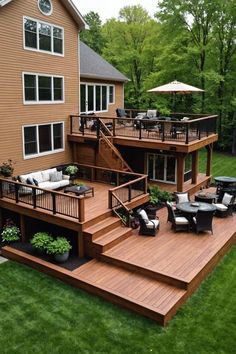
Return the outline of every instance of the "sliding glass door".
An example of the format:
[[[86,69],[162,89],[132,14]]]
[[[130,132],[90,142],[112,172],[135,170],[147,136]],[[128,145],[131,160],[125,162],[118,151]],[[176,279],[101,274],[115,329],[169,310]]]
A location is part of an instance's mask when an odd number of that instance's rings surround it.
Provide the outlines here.
[[[159,154],[155,154],[149,153],[147,159],[148,159],[147,164],[148,162],[148,171],[149,179],[170,183],[176,183],[176,158],[172,156],[168,155]]]

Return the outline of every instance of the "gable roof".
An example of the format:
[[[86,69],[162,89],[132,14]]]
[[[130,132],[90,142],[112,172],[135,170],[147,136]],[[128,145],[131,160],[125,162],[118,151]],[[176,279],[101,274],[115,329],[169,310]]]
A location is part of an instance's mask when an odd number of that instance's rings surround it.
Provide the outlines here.
[[[74,20],[78,25],[80,29],[81,29],[85,28],[86,24],[86,23],[82,16],[75,5],[74,4],[72,0],[60,0],[61,2],[67,10]],[[2,7],[13,1],[14,0],[0,0],[0,7]]]
[[[99,55],[93,50],[80,40],[80,77],[85,78],[90,78],[107,80],[125,82],[130,80]]]

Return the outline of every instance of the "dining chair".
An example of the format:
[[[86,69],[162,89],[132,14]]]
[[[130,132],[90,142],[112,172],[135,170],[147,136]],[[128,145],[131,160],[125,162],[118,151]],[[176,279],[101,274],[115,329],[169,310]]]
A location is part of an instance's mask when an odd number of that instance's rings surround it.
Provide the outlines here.
[[[171,203],[167,201],[166,204],[168,212],[167,223],[168,221],[172,223],[172,228],[176,231],[180,231],[180,230],[184,231],[185,230],[189,231],[190,229],[190,224],[188,220],[184,216],[180,216],[176,215],[174,211]]]
[[[226,217],[230,215],[231,217],[233,214],[234,200],[234,196],[227,193],[224,193],[224,195],[221,203],[217,203],[213,204],[216,208],[216,214],[214,215],[221,217]]]
[[[188,192],[175,192],[174,194],[176,201],[177,204],[186,202],[190,202],[190,197]]]
[[[140,235],[144,235],[155,236],[157,232],[159,229],[160,224],[159,219],[157,216],[156,219],[149,219],[147,214],[145,210],[143,209],[141,209],[137,211],[137,213],[139,218],[140,226],[139,233]]]
[[[211,231],[212,235],[213,234],[213,230],[212,226],[213,216],[215,212],[214,210],[210,211],[207,211],[199,209],[195,217],[193,217],[193,224],[197,233],[197,234],[201,231]]]

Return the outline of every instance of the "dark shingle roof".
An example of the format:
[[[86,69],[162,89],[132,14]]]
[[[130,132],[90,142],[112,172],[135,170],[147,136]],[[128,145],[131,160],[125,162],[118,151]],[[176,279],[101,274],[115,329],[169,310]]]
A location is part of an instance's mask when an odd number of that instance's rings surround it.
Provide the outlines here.
[[[84,43],[80,41],[80,76],[83,78],[91,78],[125,82],[130,80],[124,75],[116,69],[109,63]]]

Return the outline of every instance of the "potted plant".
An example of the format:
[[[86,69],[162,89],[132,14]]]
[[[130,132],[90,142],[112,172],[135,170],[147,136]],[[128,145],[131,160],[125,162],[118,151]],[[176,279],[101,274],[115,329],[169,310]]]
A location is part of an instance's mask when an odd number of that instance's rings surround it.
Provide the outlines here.
[[[65,173],[71,177],[75,177],[79,169],[78,168],[76,165],[70,165],[66,167],[65,172]]]
[[[53,241],[53,238],[46,232],[39,232],[35,234],[34,235],[30,242],[31,244],[39,254],[42,254],[46,252],[48,244]]]
[[[7,243],[19,241],[21,236],[20,231],[20,230],[14,223],[14,222],[9,219],[6,222],[6,223],[3,228],[3,230],[1,234],[2,238],[2,241]]]
[[[13,166],[13,161],[10,159],[9,158],[7,162],[3,162],[1,166],[0,164],[0,174],[4,177],[11,177],[13,174],[14,169]]]
[[[60,263],[64,262],[68,259],[69,255],[69,250],[73,247],[69,244],[71,243],[64,237],[57,237],[56,239],[51,242],[47,245],[47,253],[53,255],[55,260]]]

